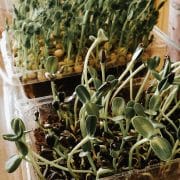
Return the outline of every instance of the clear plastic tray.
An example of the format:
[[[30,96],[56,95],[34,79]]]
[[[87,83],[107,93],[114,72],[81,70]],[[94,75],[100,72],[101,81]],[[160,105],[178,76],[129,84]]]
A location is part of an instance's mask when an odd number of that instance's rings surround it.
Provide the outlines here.
[[[49,95],[51,94],[50,89],[50,84],[47,80],[46,78],[39,80],[37,78],[28,80],[23,82],[22,79],[23,74],[30,74],[34,73],[36,74],[40,73],[43,77],[44,75],[44,70],[30,71],[28,71],[24,69],[15,67],[13,64],[13,58],[10,47],[8,34],[4,30],[3,35],[3,36],[1,40],[1,49],[6,72],[5,74],[0,68],[0,75],[2,75],[6,81],[10,82],[16,86],[23,85],[24,90],[25,94],[28,98],[40,97]],[[177,46],[171,39],[157,27],[154,27],[152,33],[154,36],[154,40],[153,42],[148,48],[145,56],[160,56],[162,60],[163,59],[165,55],[168,55],[168,49],[169,47],[173,47],[178,50],[180,51],[180,47]],[[67,74],[59,74],[58,78],[56,79],[60,80],[60,83],[66,82],[63,84],[67,84],[66,80],[62,80],[71,77],[77,80],[81,73],[71,73]],[[46,92],[43,94],[39,94],[39,92]],[[122,66],[119,68],[122,69]]]
[[[142,180],[140,179],[149,180],[160,180],[158,179],[167,180],[171,179],[178,180],[179,180],[180,174],[180,158],[178,158],[167,163],[155,164],[147,167],[143,169],[137,169],[118,173],[107,177],[101,178],[103,180],[111,180],[115,179],[122,180]],[[36,127],[35,122],[34,120],[33,122],[33,116],[34,114],[39,108],[45,112],[45,114],[44,115],[49,112],[51,105],[52,97],[50,96],[49,96],[41,98],[37,98],[33,100],[27,100],[29,101],[21,100],[16,102],[17,104],[16,108],[17,107],[19,107],[18,111],[27,123],[25,124],[27,125],[29,129],[33,129]],[[28,166],[30,175],[33,180],[38,179],[36,175],[31,166]],[[33,135],[30,135],[31,139],[30,140],[32,144],[32,147],[35,141]],[[41,117],[41,112],[40,115]]]
[[[2,36],[1,43],[1,49],[6,71],[9,77],[16,77],[20,79],[22,84],[24,85],[37,83],[47,81],[47,80],[44,75],[44,69],[40,70],[26,70],[25,68],[17,67],[14,66],[14,58],[12,54],[10,45],[9,41],[9,37],[8,32],[4,31]],[[153,43],[151,44],[147,50],[146,56],[148,54],[150,55],[148,56],[155,55],[159,55],[163,57],[163,56],[168,54],[167,49],[168,46],[175,46],[176,49],[180,50],[180,48],[171,40],[170,40],[168,36],[162,32],[161,32],[156,26],[153,31],[154,39]],[[57,79],[60,79],[72,76],[75,76],[82,73],[80,72],[77,73],[73,71],[74,72],[64,73],[57,73]],[[110,68],[122,65],[126,62],[120,62],[119,64],[111,65],[110,65],[106,68]],[[23,77],[27,77],[27,80],[26,78],[24,79]]]

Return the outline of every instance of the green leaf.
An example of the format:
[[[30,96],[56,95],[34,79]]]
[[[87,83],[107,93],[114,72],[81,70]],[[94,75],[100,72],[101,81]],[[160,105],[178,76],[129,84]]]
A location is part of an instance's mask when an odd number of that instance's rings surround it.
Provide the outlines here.
[[[16,141],[15,143],[17,148],[22,155],[25,156],[28,154],[28,148],[24,142],[20,141]]]
[[[110,117],[107,119],[111,119],[113,121],[119,123],[117,122],[125,119],[125,116],[121,115],[120,116]]]
[[[168,88],[169,84],[170,86],[168,79],[169,78],[165,78],[161,80],[158,85],[158,90],[161,91],[166,90],[164,89]]]
[[[153,110],[149,109],[147,109],[146,108],[145,113],[152,116],[156,116],[157,114],[157,112]]]
[[[145,111],[143,106],[139,103],[135,103],[134,105],[134,109],[137,115],[140,116],[146,116],[145,112],[143,111]]]
[[[96,69],[90,66],[88,66],[88,71],[92,78],[97,78],[98,76],[97,71],[95,70]]]
[[[96,93],[96,96],[103,96],[107,94],[107,93],[111,88],[111,83],[109,82],[104,82],[98,89]]]
[[[45,67],[46,71],[52,74],[55,74],[57,72],[58,68],[58,59],[54,56],[50,56],[46,59],[45,63]]]
[[[119,116],[123,114],[125,109],[125,100],[121,97],[115,97],[112,102],[112,115],[115,116]]]
[[[22,160],[22,158],[18,155],[14,155],[12,156],[6,161],[5,168],[8,173],[12,173],[13,172],[18,168]]]
[[[161,97],[158,95],[153,95],[150,100],[149,105],[149,109],[154,111],[158,111],[160,107],[161,103]]]
[[[86,102],[90,101],[90,95],[85,86],[81,85],[78,85],[75,90],[77,95],[82,103],[86,103]]]
[[[161,79],[161,77],[157,71],[153,70],[151,72],[154,77],[155,78],[160,81]]]
[[[156,155],[157,156],[161,159],[161,160],[166,161],[171,157],[172,152],[172,148],[170,144],[165,138],[161,137],[154,137],[150,142],[151,147]]]
[[[108,75],[106,79],[106,82],[109,82],[114,80],[115,78],[115,76],[113,75]]]
[[[129,101],[128,102],[126,107],[132,107],[133,109],[135,102],[136,101],[131,100]]]
[[[90,136],[94,136],[96,130],[97,122],[97,117],[93,115],[89,115],[91,116],[87,116],[86,121],[86,126],[87,134]]]
[[[118,83],[118,79],[113,79],[115,80],[110,81],[111,85],[111,89],[114,89]]]
[[[153,121],[152,123],[154,128],[158,129],[165,128],[167,127],[163,124],[156,121]]]
[[[159,66],[160,61],[160,57],[154,56],[156,57],[151,58],[147,61],[147,65],[150,70],[155,70],[153,69],[157,68],[158,64]]]
[[[18,136],[14,134],[4,134],[3,137],[4,140],[11,141],[16,141],[22,137],[20,136]]]
[[[87,3],[85,4],[85,8],[86,10],[90,10],[92,7],[95,1],[96,0],[91,0],[87,1]]]
[[[96,90],[102,85],[102,84],[101,80],[97,78],[93,78],[93,83]]]
[[[180,87],[180,77],[174,77],[173,85],[179,85]]]
[[[109,91],[115,88],[118,83],[118,81],[119,80],[115,79],[114,80],[106,82],[103,83],[98,89],[96,93],[96,97],[97,96],[101,97],[106,95]]]
[[[94,115],[98,117],[99,115],[99,106],[98,108],[97,104],[89,102],[85,104],[85,108],[87,112],[88,115]]]
[[[133,126],[137,132],[143,136],[145,138],[149,138],[153,135],[155,134],[155,129],[152,124],[152,123],[148,121],[149,120],[142,116],[137,116],[133,118],[132,121]]]
[[[135,113],[134,108],[130,107],[126,107],[125,110],[125,114],[126,118],[130,119],[134,117],[135,115]]]
[[[132,18],[134,13],[133,10],[131,10],[127,17],[128,20],[131,20]]]
[[[22,133],[24,130],[25,132],[25,126],[23,121],[19,118],[16,118],[12,120],[11,123],[11,127],[16,135],[18,135]]]
[[[171,62],[168,56],[168,59],[166,59],[165,65],[162,71],[163,72],[162,77],[163,79],[170,73],[171,69]]]

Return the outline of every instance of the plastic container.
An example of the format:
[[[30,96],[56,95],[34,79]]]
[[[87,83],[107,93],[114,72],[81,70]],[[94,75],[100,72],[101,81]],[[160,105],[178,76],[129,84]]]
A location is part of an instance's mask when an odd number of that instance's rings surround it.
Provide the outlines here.
[[[167,180],[171,179],[175,180],[179,180],[180,174],[180,158],[179,158],[166,163],[155,164],[145,167],[147,168],[141,169],[136,169],[128,171],[120,172],[116,174],[107,176],[108,177],[101,178],[99,179],[106,180],[135,180]],[[40,117],[42,118],[46,117],[47,119],[47,115],[51,110],[51,103],[52,99],[51,95],[43,98],[37,98],[33,100],[25,101],[26,100],[17,101],[17,106],[15,106],[20,108],[18,110],[22,117],[27,122],[30,129],[34,129],[36,127],[35,122],[34,120],[33,122],[33,115],[39,108],[40,112]],[[38,179],[36,175],[31,166],[28,167],[32,169],[29,172],[31,177],[33,180],[37,180]],[[31,143],[35,142],[33,135],[31,137]]]
[[[1,50],[2,52],[3,60],[7,74],[3,73],[1,69],[0,72],[3,76],[5,80],[9,82],[9,81],[16,86],[23,85],[23,87],[26,97],[30,98],[41,97],[46,96],[51,94],[51,90],[50,83],[47,79],[41,80],[43,79],[39,80],[37,78],[33,79],[28,79],[30,80],[22,82],[22,77],[25,73],[28,77],[28,74],[36,74],[41,73],[42,76],[44,74],[44,70],[30,71],[28,71],[24,69],[18,68],[14,66],[13,59],[10,46],[9,44],[8,35],[6,32],[3,32],[3,36],[1,40]],[[180,50],[180,48],[164,33],[157,27],[156,26],[153,30],[152,34],[154,35],[154,40],[152,44],[150,45],[146,51],[144,59],[150,56],[160,56],[163,61],[164,57],[164,56],[169,54],[168,53],[168,47],[173,47],[178,50]],[[72,83],[73,87],[74,87],[80,83],[80,77],[81,73],[76,73],[72,74],[66,74],[62,75],[61,73],[56,82],[58,87],[62,85],[63,85],[65,90],[67,85],[68,87],[69,82]],[[117,69],[119,73],[123,71],[123,67],[121,63],[121,66],[116,65],[120,68],[113,69],[113,65],[108,68],[110,69],[108,73],[114,71],[113,73],[117,72]]]

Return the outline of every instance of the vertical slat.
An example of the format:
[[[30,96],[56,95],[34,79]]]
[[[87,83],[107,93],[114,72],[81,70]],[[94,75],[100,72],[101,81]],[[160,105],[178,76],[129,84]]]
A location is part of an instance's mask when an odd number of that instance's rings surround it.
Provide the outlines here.
[[[165,4],[161,10],[160,9],[160,13],[158,23],[157,25],[163,32],[168,33],[168,23],[169,9],[169,0],[167,0]],[[156,5],[157,5],[163,0],[156,0]]]

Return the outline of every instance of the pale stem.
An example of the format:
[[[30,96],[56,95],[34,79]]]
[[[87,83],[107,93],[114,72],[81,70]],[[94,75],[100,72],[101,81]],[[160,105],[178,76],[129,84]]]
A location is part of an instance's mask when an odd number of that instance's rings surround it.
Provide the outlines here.
[[[111,99],[113,99],[120,91],[121,90],[122,90],[124,86],[128,83],[130,79],[138,73],[145,68],[145,65],[143,64],[138,68],[124,81],[121,86],[120,85],[118,89],[117,87],[117,89],[114,93]]]
[[[173,100],[175,97],[176,93],[178,89],[178,87],[177,87],[173,89],[170,93],[166,99],[166,102],[165,100],[164,104],[162,108],[162,112],[165,112],[171,104]]]
[[[172,125],[176,132],[178,132],[178,129],[174,123],[168,116],[164,114],[165,113],[161,111],[161,113],[166,120]]]
[[[71,175],[76,179],[77,179],[77,177],[75,173],[74,174],[73,170],[71,166],[71,162],[73,155],[76,151],[77,150],[81,147],[86,143],[89,141],[90,137],[88,136],[85,137],[85,138],[81,140],[82,141],[78,143],[72,150],[68,155],[67,163],[67,167]]]
[[[33,154],[36,158],[40,160],[46,164],[51,165],[49,166],[54,167],[63,171],[65,171],[69,172],[69,169],[63,166],[59,165],[55,163],[53,162],[55,161],[50,161],[44,158],[37,154],[38,153],[33,152]],[[92,171],[88,170],[73,170],[73,172],[78,173],[92,173]]]
[[[142,144],[143,144],[149,141],[149,139],[145,138],[135,143],[131,148],[129,154],[129,166],[128,164],[129,168],[130,170],[132,167],[132,163],[133,153],[136,148]]]
[[[179,145],[180,147],[180,140],[178,139],[177,139],[174,145],[172,150],[172,154],[170,159],[173,159],[177,152],[176,151],[178,147]]]
[[[146,84],[150,74],[150,73],[149,69],[139,89],[138,90],[137,94],[135,98],[135,102],[138,102],[141,97],[141,95],[143,91],[145,84]]]
[[[130,100],[133,100],[133,76],[130,80]],[[132,70],[131,68],[130,70],[130,76],[131,76],[133,71]]]
[[[102,76],[102,83],[106,82],[105,81],[105,63],[100,63]]]
[[[96,46],[101,43],[105,41],[107,41],[107,39],[105,35],[104,34],[103,30],[101,28],[98,32],[98,36],[97,37],[89,49],[87,53],[85,58],[83,71],[82,74],[82,78],[81,80],[82,82],[80,83],[84,84],[83,82],[84,80],[85,82],[85,84],[87,88],[89,91],[88,77],[87,75],[88,61],[91,54],[91,53]]]
[[[180,99],[176,104],[171,110],[172,111],[170,111],[165,115],[168,117],[173,114],[176,109],[180,107]]]

